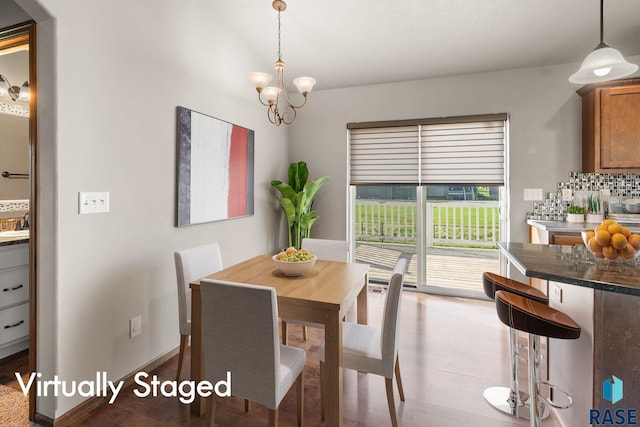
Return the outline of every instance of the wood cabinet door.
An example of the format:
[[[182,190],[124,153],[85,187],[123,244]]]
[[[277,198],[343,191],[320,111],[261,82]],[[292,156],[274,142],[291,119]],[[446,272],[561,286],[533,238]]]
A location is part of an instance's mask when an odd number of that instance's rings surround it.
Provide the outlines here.
[[[584,246],[581,235],[580,234],[558,233],[551,233],[551,238],[549,243],[559,245],[580,246]]]
[[[603,88],[601,92],[601,127],[600,150],[600,169],[631,170],[640,170],[640,85]]]

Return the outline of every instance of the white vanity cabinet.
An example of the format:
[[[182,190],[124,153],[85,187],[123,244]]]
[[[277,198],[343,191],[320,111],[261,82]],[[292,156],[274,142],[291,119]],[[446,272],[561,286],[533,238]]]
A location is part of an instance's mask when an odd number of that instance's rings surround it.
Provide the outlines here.
[[[28,259],[29,252],[28,243],[0,246],[0,359],[4,358],[19,351],[28,348],[28,314],[29,310],[28,295],[28,276],[29,272]]]

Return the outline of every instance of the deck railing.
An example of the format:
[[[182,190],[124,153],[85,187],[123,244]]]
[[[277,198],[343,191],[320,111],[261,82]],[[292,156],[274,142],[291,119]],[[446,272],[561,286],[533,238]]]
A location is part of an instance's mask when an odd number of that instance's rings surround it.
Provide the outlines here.
[[[500,238],[499,233],[500,225],[498,208],[499,201],[427,201],[426,206],[426,220],[426,247],[442,245],[475,246],[495,248]],[[415,244],[417,240],[417,210],[415,201],[371,200],[356,200],[355,234],[358,241],[386,242]]]

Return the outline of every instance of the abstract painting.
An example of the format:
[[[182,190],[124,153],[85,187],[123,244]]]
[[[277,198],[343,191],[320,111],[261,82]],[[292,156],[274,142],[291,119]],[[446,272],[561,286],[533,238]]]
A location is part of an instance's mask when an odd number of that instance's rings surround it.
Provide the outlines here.
[[[177,226],[183,226],[254,215],[254,131],[183,107],[177,107]]]

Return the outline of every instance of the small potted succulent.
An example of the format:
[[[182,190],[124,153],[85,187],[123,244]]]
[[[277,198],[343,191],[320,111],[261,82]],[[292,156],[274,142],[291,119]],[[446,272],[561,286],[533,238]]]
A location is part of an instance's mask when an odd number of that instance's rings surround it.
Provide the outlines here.
[[[600,224],[604,220],[604,216],[602,212],[601,205],[600,197],[597,195],[589,195],[587,201],[587,212],[586,223],[593,223]]]
[[[583,223],[585,218],[585,214],[587,213],[587,209],[581,206],[573,205],[567,208],[565,212],[566,214],[566,221],[570,223]]]

